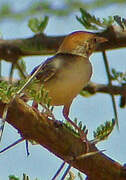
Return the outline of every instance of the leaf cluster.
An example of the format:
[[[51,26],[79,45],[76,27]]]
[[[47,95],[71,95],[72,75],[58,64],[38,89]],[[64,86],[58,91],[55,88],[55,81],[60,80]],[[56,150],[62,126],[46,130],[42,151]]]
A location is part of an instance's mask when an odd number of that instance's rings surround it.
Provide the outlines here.
[[[115,121],[113,118],[112,121],[106,121],[105,124],[103,124],[98,127],[97,127],[96,131],[93,132],[95,140],[99,142],[100,141],[107,139],[108,137],[111,133],[115,126]]]
[[[19,86],[9,84],[8,82],[4,81],[3,80],[0,84],[0,100],[4,102],[5,103],[9,103],[12,98],[20,88]]]
[[[121,5],[126,4],[126,1],[124,0],[105,0],[107,1],[99,0],[86,1],[80,0],[61,0],[59,6],[56,5],[55,6],[53,1],[49,1],[43,0],[44,1],[39,0],[37,1],[33,1],[29,6],[25,7],[21,10],[18,10],[14,9],[13,4],[5,1],[5,3],[2,3],[0,7],[0,19],[9,18],[16,20],[24,20],[24,18],[33,16],[34,15],[39,15],[48,14],[58,16],[67,16],[76,11],[78,11],[78,10],[80,7],[86,9],[92,9],[96,8],[97,9],[109,6],[110,4],[115,3]],[[20,4],[19,5],[20,7]]]
[[[116,15],[115,17],[114,15],[114,20],[123,30],[126,29],[126,19],[124,18],[119,17],[121,16]]]
[[[68,180],[74,180],[76,176],[75,175],[74,173],[70,171],[68,175],[69,176],[64,179]],[[10,175],[9,178],[9,180],[20,180],[20,178],[19,178],[14,175]],[[23,179],[21,180],[30,180],[30,177],[28,175],[24,174],[23,175]],[[83,180],[83,179],[82,175],[79,171],[77,175],[78,176],[78,180]],[[38,178],[35,178],[35,180],[38,180]]]
[[[9,180],[21,180],[21,179],[17,177],[14,175],[10,175],[9,178]],[[23,174],[23,176],[22,180],[26,180],[30,180],[30,177],[25,174]],[[36,177],[35,180],[38,180]]]
[[[81,89],[80,95],[84,97],[88,97],[93,96],[91,95],[93,94],[88,91],[83,89],[82,91]]]
[[[14,175],[9,175],[9,180],[21,180],[19,178]]]
[[[84,9],[80,8],[81,16],[81,17],[76,16],[76,19],[87,29],[94,30],[98,30],[100,28],[104,28],[104,29],[109,26],[111,26],[114,22],[114,20],[112,16],[110,16],[107,18],[103,18],[102,20],[99,18],[97,18],[93,15],[92,15]]]
[[[44,106],[45,104],[48,109],[50,108],[50,106],[51,99],[48,95],[48,91],[45,89],[43,84],[41,85],[40,86],[38,90],[38,87],[39,83],[37,79],[34,79],[32,83],[27,87],[26,92],[30,98],[36,102],[42,104],[40,103],[44,103]],[[52,110],[52,107],[51,108]]]
[[[76,117],[74,120],[75,123],[80,129],[82,131],[86,134],[88,133],[88,130],[87,130],[85,125],[82,124],[82,121],[79,121],[79,123]]]
[[[112,121],[107,121],[103,124],[102,124],[98,127],[97,128],[93,133],[94,137],[94,140],[90,142],[96,142],[96,143],[103,140],[107,139],[108,137],[112,132],[115,126],[116,122],[113,118]],[[85,133],[86,136],[88,133],[88,128],[87,130],[85,124],[84,126],[80,120],[79,123],[76,117],[74,120],[74,123],[79,127],[81,131]],[[79,134],[73,126],[67,121],[65,121],[65,126],[69,128],[75,135],[79,135]]]
[[[116,71],[113,67],[111,75],[111,79],[114,81],[117,81],[120,85],[121,83],[121,85],[126,83],[126,72],[123,73],[123,72]]]
[[[80,129],[80,130],[86,134],[88,133],[88,129],[86,129],[86,126],[82,124],[82,121],[79,121],[79,123],[76,117],[74,120],[74,122]],[[66,120],[65,119],[64,125],[75,134],[75,135],[80,136],[79,132],[75,129],[76,128],[72,126],[74,125],[70,125],[72,124]]]
[[[44,19],[40,18],[41,19],[35,18],[31,18],[28,23],[28,25],[32,32],[37,33],[42,33],[45,29],[48,23],[49,17],[47,16],[45,16]]]
[[[24,94],[29,97],[27,98],[35,101],[38,103],[44,102],[43,103],[47,106],[45,107],[50,108],[50,103],[51,99],[52,98],[48,97],[48,91],[46,90],[45,89],[43,85],[42,84],[39,88],[39,89],[35,87],[37,87],[39,83],[38,80],[34,79],[26,88]],[[4,102],[5,103],[9,103],[11,100],[16,94],[25,84],[27,82],[27,78],[26,80],[21,80],[17,82],[19,83],[11,84],[7,83],[9,82],[4,81],[3,80],[0,84],[0,100]]]

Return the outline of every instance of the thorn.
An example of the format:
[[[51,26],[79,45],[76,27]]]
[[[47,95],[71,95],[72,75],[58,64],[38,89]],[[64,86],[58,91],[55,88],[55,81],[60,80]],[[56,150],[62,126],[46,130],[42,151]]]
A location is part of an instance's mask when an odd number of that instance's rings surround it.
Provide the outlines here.
[[[57,171],[54,176],[51,180],[55,180],[58,176],[63,168],[65,164],[65,160],[61,165],[59,169]]]
[[[23,141],[25,139],[21,138],[19,139],[12,144],[8,146],[2,150],[1,149],[0,153],[2,153],[14,146],[19,143]]]

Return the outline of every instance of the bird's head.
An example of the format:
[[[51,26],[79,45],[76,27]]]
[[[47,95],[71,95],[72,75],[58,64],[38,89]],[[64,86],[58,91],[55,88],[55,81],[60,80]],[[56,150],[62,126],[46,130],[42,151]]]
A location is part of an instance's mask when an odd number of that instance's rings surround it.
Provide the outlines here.
[[[65,38],[61,44],[57,53],[67,53],[81,56],[85,57],[89,57],[95,49],[97,45],[106,41],[107,41],[107,39],[102,37],[97,36],[95,33],[93,33],[82,31],[78,31],[74,32],[65,37]]]

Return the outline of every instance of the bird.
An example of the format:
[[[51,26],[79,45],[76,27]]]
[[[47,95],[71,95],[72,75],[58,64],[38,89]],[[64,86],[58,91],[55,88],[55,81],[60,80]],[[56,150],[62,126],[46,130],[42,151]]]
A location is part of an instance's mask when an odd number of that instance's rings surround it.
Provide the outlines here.
[[[66,36],[60,46],[56,54],[53,56],[49,58],[43,63],[35,67],[31,73],[31,76],[40,67],[40,71],[35,76],[39,81],[37,89],[38,88],[39,90],[40,85],[43,84],[45,89],[48,91],[48,97],[50,97],[51,98],[50,105],[55,106],[63,106],[63,110],[62,112],[65,119],[72,124],[77,131],[81,134],[82,139],[86,139],[86,136],[80,129],[69,117],[70,108],[72,103],[74,99],[80,92],[88,83],[89,82],[92,75],[92,66],[89,60],[90,55],[95,51],[95,49],[99,44],[107,41],[107,39],[99,36],[95,33],[83,31],[75,31]]]

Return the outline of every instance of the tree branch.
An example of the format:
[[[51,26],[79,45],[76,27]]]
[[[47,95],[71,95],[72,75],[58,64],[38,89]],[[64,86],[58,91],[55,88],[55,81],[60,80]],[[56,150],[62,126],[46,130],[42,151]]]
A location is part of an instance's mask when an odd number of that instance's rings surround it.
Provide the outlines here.
[[[83,96],[85,96],[85,92],[84,94],[83,91],[86,91],[90,93],[90,95],[93,95],[97,93],[103,93],[115,95],[119,95],[121,96],[120,101],[120,107],[123,108],[126,106],[126,84],[124,84],[121,86],[101,84],[97,84],[97,83],[90,82],[86,87],[84,87],[80,94]]]
[[[87,175],[91,180],[95,180],[99,178],[101,180],[111,179],[112,180],[122,180],[126,179],[126,172],[125,168],[118,163],[106,156],[105,154],[101,153],[84,158],[80,159],[76,159],[78,156],[86,153],[86,146],[75,133],[74,133],[61,122],[59,121],[54,121],[50,120],[42,114],[39,114],[41,113],[35,111],[20,99],[16,98],[13,102],[10,103],[7,116],[7,120],[6,121],[16,128],[23,138],[27,139],[28,140],[33,140],[40,144],[42,146],[46,148],[60,158],[69,163],[74,167],[76,168]],[[89,148],[91,153],[92,152],[97,151],[97,148],[93,145],[89,143]],[[0,103],[0,114],[2,115],[5,104],[1,102]]]
[[[55,54],[60,45],[63,40],[65,36],[48,36],[44,34],[37,34],[33,36],[33,37],[25,39],[6,40],[0,39],[0,59],[3,59],[11,62],[18,61],[16,60],[23,56],[44,55],[48,55]],[[97,33],[97,35],[105,37],[108,39],[108,42],[103,43],[99,45],[96,49],[96,52],[104,51],[105,50],[109,50],[113,49],[122,48],[126,47],[126,31],[122,31],[122,29],[117,26],[110,26],[103,32],[101,32]]]
[[[89,83],[86,87],[85,86],[83,90],[85,90],[89,92],[89,93],[93,95],[93,94],[98,93],[105,93],[109,94],[118,95],[126,96],[126,85],[120,86],[114,85],[110,86],[105,84],[101,84],[90,82],[92,83]]]

